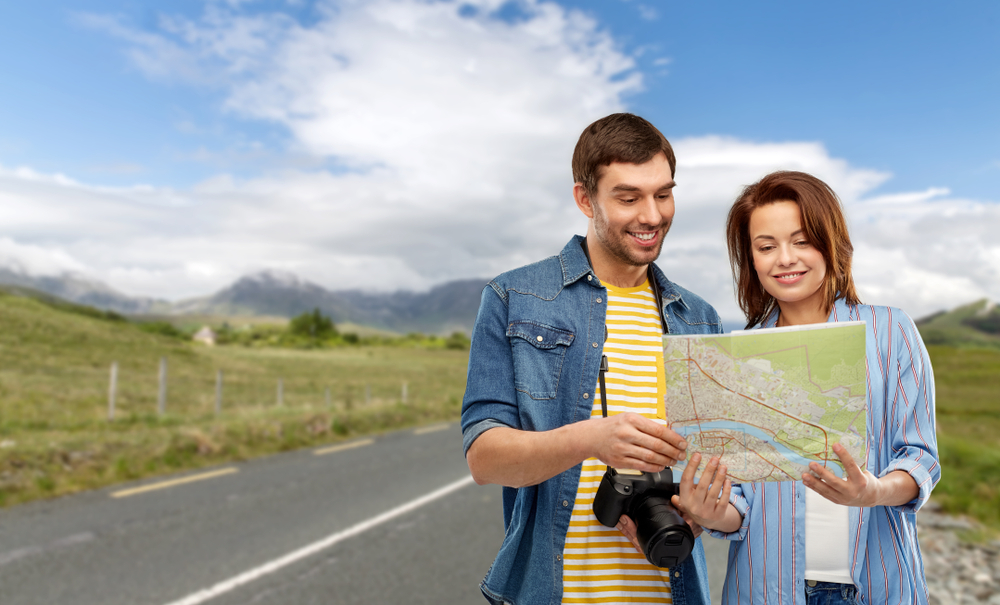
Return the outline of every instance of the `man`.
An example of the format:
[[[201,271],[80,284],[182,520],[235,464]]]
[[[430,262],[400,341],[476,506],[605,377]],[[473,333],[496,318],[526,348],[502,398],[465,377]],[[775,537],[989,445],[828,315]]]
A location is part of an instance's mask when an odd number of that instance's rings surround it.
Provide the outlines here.
[[[574,200],[589,221],[586,237],[575,236],[558,256],[502,274],[485,287],[473,334],[462,418],[464,445],[470,470],[478,484],[503,484],[504,542],[480,589],[492,604],[532,605],[577,602],[645,602],[708,603],[708,591],[703,551],[699,539],[690,558],[669,571],[653,567],[633,548],[634,524],[624,515],[617,529],[601,527],[592,513],[593,498],[606,465],[655,473],[685,457],[685,441],[665,425],[661,333],[721,333],[719,314],[701,298],[670,282],[654,264],[674,216],[675,157],[669,142],[650,122],[631,114],[613,114],[590,125],[580,137],[573,155]],[[608,418],[602,417],[598,377],[602,355],[609,357],[607,377]]]

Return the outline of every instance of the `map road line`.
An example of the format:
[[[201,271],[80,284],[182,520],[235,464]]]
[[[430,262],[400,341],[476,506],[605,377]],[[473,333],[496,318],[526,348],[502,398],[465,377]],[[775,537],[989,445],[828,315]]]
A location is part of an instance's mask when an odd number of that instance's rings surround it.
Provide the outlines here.
[[[470,475],[393,509],[315,542],[274,560],[189,595],[167,605],[198,605],[283,568],[332,546],[340,542],[414,510],[443,497],[474,482]]]

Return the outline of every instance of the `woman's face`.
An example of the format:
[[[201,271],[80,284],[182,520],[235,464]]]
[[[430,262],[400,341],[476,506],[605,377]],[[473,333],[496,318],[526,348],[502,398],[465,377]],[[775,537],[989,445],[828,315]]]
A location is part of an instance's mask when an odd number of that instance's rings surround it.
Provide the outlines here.
[[[776,299],[784,314],[794,308],[808,311],[812,309],[825,310],[825,303],[823,287],[826,270],[826,263],[821,253],[808,240],[802,228],[801,212],[797,203],[790,201],[777,201],[757,208],[750,216],[749,229],[754,266],[763,288]],[[819,321],[826,321],[825,315]]]

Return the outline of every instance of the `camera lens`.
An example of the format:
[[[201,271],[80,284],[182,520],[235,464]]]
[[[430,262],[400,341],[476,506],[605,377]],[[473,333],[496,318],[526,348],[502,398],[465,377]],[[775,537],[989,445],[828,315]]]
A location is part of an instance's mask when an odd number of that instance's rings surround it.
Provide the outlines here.
[[[650,496],[636,500],[629,515],[636,523],[637,529],[636,536],[648,561],[657,567],[666,568],[673,567],[689,556],[694,544],[694,536],[692,530],[665,497]]]

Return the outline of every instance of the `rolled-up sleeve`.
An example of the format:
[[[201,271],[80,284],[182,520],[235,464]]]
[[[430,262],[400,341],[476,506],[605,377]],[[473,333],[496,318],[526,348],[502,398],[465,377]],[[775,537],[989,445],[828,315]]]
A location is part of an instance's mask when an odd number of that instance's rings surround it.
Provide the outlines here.
[[[472,334],[466,387],[462,408],[463,449],[466,454],[475,440],[487,430],[498,427],[521,428],[514,386],[514,370],[511,346],[506,334],[507,306],[503,291],[494,281],[483,289],[480,307]]]
[[[709,529],[705,529],[711,536],[716,538],[737,541],[744,540],[748,532],[750,520],[748,513],[750,509],[750,504],[743,492],[743,484],[734,484],[731,489],[729,502],[735,507],[742,517],[742,524],[740,528],[733,532],[725,532]]]
[[[941,476],[941,469],[936,436],[934,376],[928,353],[912,320],[903,311],[893,310],[900,315],[892,341],[895,351],[894,356],[898,371],[896,385],[888,390],[894,399],[885,403],[895,411],[893,429],[889,435],[892,457],[889,464],[879,473],[880,477],[897,470],[908,472],[917,484],[919,491],[915,499],[903,505],[896,507],[905,512],[916,512],[924,505]]]

